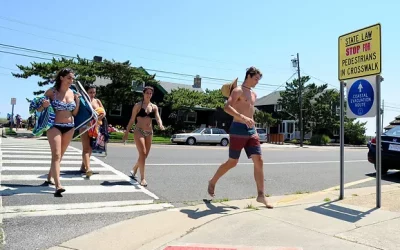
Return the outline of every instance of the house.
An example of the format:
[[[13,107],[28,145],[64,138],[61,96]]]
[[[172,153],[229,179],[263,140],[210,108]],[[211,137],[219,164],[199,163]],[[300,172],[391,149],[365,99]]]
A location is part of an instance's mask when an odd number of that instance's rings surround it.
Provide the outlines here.
[[[281,117],[277,114],[282,110],[282,106],[278,102],[281,97],[281,91],[275,91],[267,95],[257,99],[255,103],[255,106],[258,110],[266,112],[271,114],[273,118],[278,119]],[[288,140],[296,139],[295,138],[296,133],[295,129],[295,125],[297,121],[295,117],[293,117],[293,120],[283,120],[274,126],[269,127],[267,133],[270,134],[284,134],[284,138]]]
[[[230,126],[232,117],[228,115],[221,109],[206,108],[198,106],[196,106],[190,109],[182,109],[174,112],[167,106],[159,105],[159,112],[164,125],[165,126],[174,125],[180,122],[185,128],[190,129],[196,128],[202,126],[213,126],[226,129]],[[160,83],[155,87],[152,99],[152,102],[157,103],[161,103],[163,100],[165,95],[171,93],[171,91],[181,88],[189,89],[190,90],[204,92],[201,85],[201,80],[200,76],[196,76],[194,79],[193,85],[161,81],[157,82]],[[112,109],[107,111],[107,119],[109,124],[125,127],[128,123],[131,116],[133,105],[117,104]],[[112,82],[109,79],[97,78],[93,85],[100,86],[104,86]],[[143,87],[145,86],[138,86],[133,84],[135,91],[142,93]]]
[[[259,110],[272,114],[272,117],[279,120],[280,117],[278,112],[282,111],[282,106],[278,102],[281,97],[281,93],[284,91],[275,91],[271,93],[256,100],[255,107]],[[300,139],[300,132],[298,127],[298,118],[294,115],[292,115],[292,119],[288,120],[281,120],[277,125],[270,127],[268,133],[271,134],[275,134],[279,133],[284,135],[285,140]],[[309,140],[313,134],[311,132],[304,135],[304,139]],[[338,134],[334,130],[333,135]],[[324,92],[329,90],[327,88]],[[316,96],[317,98],[320,94]]]
[[[397,117],[396,115],[395,120],[391,121],[389,125],[385,127],[384,126],[385,131],[386,131],[393,128],[397,126],[400,126],[400,115],[398,116]]]

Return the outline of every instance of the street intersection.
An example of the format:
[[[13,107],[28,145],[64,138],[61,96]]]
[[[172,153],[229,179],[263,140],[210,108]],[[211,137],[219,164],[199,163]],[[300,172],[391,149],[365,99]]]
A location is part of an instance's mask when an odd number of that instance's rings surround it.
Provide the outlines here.
[[[166,210],[172,207],[180,207],[202,203],[204,199],[209,199],[206,190],[207,181],[227,156],[227,147],[209,146],[153,145],[147,163],[146,176],[149,186],[145,188],[129,177],[129,173],[138,156],[134,144],[113,143],[108,145],[108,157],[92,156],[91,161],[92,169],[97,173],[88,179],[79,172],[81,161],[81,142],[72,142],[61,163],[61,181],[66,190],[62,197],[54,197],[54,187],[44,185],[50,164],[51,154],[47,140],[6,138],[1,138],[1,183],[0,192],[2,200],[2,221],[5,237],[4,249],[46,249],[65,241],[96,230],[109,225],[150,213]],[[271,147],[264,144],[263,149],[265,165],[266,192],[272,196],[312,192],[336,187],[339,183],[339,150],[334,148],[321,148]],[[216,186],[216,199],[223,200],[248,199],[256,195],[251,162],[243,154],[237,167],[228,172]],[[346,149],[346,169],[345,177],[347,188],[374,185],[373,166],[366,161],[366,148],[359,149]],[[382,183],[392,183],[393,179],[384,179]]]

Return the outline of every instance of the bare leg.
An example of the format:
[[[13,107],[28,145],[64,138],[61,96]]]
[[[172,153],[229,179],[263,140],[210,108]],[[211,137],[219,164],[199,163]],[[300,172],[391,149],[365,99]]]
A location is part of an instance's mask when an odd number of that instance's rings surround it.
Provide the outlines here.
[[[57,190],[62,188],[59,177],[60,170],[61,152],[61,142],[62,140],[61,133],[58,129],[54,128],[52,128],[47,131],[47,135],[51,150],[52,153],[51,166],[49,173],[49,176],[54,178],[54,182]]]
[[[235,159],[229,158],[226,162],[221,165],[220,166],[213,177],[209,182],[208,188],[208,192],[210,196],[214,197],[215,195],[214,190],[215,192],[215,186],[217,182],[224,174],[237,165],[238,159]]]
[[[148,156],[151,148],[152,140],[152,135],[150,136],[145,137],[145,141],[146,155],[146,160]],[[138,161],[135,164],[134,168],[133,166],[133,176],[136,176],[138,168],[139,168]]]
[[[92,149],[90,143],[90,139],[88,135],[88,132],[85,132],[85,133],[81,135],[82,147],[82,161],[81,172],[85,171],[87,177],[90,177],[93,173],[90,168],[90,155],[91,157]],[[81,129],[82,133],[84,129]]]
[[[147,184],[145,180],[144,168],[146,156],[147,154],[145,144],[145,139],[143,135],[138,131],[135,131],[134,134],[134,138],[137,150],[138,150],[139,156],[138,158],[137,165],[139,169],[141,177],[141,181],[140,184],[144,186],[148,185]]]
[[[264,189],[264,177],[263,164],[263,160],[261,155],[252,155],[252,159],[254,164],[254,176],[257,188],[257,191],[258,195],[256,201],[262,203],[268,208],[273,208],[273,206],[269,204],[265,196]]]

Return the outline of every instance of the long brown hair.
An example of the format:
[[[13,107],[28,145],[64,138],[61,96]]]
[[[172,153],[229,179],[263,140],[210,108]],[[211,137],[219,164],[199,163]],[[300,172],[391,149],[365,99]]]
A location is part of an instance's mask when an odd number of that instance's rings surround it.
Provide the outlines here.
[[[74,73],[72,69],[68,68],[63,68],[65,69],[60,70],[56,76],[55,81],[55,86],[54,86],[57,91],[59,91],[61,84],[61,77],[64,77],[70,73]]]

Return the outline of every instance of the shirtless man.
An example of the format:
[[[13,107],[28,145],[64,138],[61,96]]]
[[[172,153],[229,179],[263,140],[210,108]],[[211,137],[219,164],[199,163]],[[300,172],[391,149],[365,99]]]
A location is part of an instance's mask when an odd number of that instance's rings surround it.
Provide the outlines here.
[[[237,165],[243,147],[248,158],[251,158],[254,164],[254,176],[257,188],[257,202],[263,203],[268,208],[273,208],[273,206],[268,204],[264,191],[264,182],[263,161],[259,138],[255,128],[255,123],[253,119],[254,111],[254,105],[257,95],[252,90],[258,83],[262,76],[262,72],[254,67],[250,67],[246,72],[245,80],[242,85],[234,88],[230,95],[224,108],[224,111],[233,116],[233,121],[230,129],[230,133],[229,159],[219,167],[212,179],[209,181],[208,190],[209,195],[214,197],[215,186],[217,182],[224,174]]]

